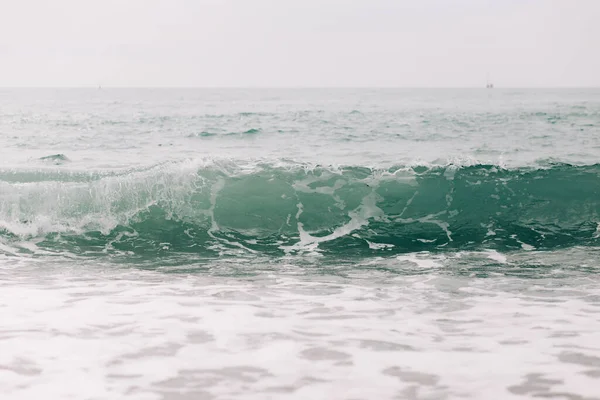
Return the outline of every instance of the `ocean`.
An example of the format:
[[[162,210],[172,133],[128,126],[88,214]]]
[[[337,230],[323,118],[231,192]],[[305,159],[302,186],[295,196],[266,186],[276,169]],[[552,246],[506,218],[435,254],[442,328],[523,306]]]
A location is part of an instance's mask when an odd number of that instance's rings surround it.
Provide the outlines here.
[[[264,399],[600,399],[600,89],[136,89],[0,89],[0,391],[3,399],[133,399],[137,400]]]

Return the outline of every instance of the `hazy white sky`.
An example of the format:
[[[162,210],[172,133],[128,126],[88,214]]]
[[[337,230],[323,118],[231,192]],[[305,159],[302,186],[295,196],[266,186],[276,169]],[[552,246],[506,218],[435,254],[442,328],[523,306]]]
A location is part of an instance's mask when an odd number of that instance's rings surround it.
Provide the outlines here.
[[[488,71],[497,86],[526,87],[551,86],[600,86],[600,0],[114,0],[0,0],[0,86],[217,86],[323,86],[468,87],[484,85]]]

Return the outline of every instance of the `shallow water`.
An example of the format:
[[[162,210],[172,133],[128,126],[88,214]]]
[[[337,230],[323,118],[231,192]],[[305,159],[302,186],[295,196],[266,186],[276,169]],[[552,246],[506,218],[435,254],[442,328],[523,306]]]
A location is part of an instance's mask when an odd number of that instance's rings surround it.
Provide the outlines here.
[[[600,284],[599,217],[600,90],[32,90],[0,90],[0,369],[0,389],[8,398],[151,399],[315,398],[319,399],[598,398],[600,373]]]

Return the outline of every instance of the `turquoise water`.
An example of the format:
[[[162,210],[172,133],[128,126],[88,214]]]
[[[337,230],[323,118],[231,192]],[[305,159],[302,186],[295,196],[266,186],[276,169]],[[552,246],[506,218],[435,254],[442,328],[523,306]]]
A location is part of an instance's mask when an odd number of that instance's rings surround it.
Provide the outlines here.
[[[341,398],[499,398],[596,396],[600,367],[600,348],[594,338],[600,326],[600,252],[600,90],[464,89],[107,89],[1,89],[0,96],[0,279],[2,290],[0,347],[13,349],[0,352],[0,388],[15,399],[43,395],[58,398]],[[59,384],[77,375],[89,385]]]

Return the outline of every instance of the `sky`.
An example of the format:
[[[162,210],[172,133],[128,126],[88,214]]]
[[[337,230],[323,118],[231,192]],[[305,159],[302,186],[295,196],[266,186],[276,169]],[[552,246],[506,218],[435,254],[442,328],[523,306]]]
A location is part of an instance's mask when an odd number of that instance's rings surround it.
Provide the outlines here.
[[[0,87],[231,87],[485,87],[488,74],[497,87],[600,87],[600,0],[179,0],[0,0]]]

